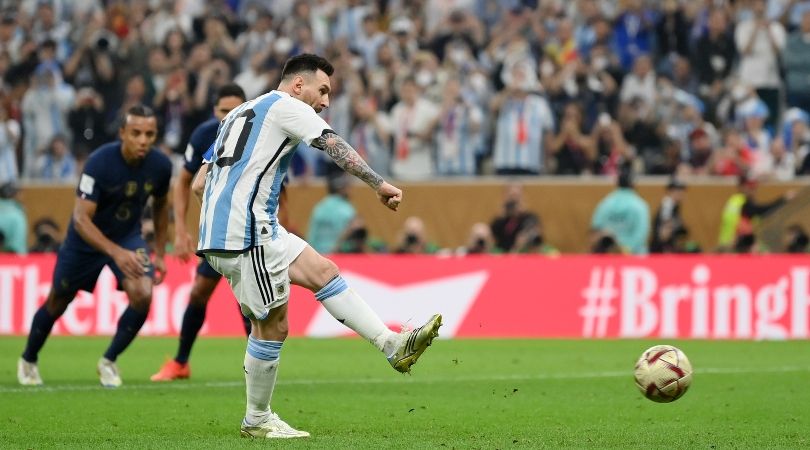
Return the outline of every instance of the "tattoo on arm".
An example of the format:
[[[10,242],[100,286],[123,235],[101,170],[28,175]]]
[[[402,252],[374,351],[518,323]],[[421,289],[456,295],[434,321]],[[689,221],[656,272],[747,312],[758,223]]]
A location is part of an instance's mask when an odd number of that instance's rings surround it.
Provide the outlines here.
[[[342,138],[333,132],[326,132],[312,142],[313,146],[322,150],[333,159],[336,164],[344,170],[362,180],[376,190],[384,181],[382,177],[371,169],[368,165],[352,147]]]

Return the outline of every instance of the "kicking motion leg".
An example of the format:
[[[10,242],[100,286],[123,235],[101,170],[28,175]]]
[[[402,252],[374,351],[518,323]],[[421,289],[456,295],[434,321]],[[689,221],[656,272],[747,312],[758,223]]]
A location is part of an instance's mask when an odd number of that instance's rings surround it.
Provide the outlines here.
[[[356,292],[349,288],[344,279],[340,276],[338,268],[332,261],[322,256],[308,245],[289,268],[291,283],[305,287],[315,292],[316,298],[333,317],[366,339],[383,352],[394,369],[402,373],[410,372],[410,368],[438,335],[438,330],[441,325],[441,315],[435,315],[422,326],[411,331],[396,333],[388,329],[376,314]]]

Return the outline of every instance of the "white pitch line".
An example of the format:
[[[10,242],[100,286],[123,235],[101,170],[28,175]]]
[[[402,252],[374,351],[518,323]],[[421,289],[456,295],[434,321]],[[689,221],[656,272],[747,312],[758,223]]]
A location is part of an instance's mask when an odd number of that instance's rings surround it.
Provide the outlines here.
[[[492,375],[422,378],[418,377],[411,377],[332,379],[301,379],[279,380],[277,385],[320,385],[343,384],[392,384],[397,383],[420,384],[465,382],[510,381],[529,381],[608,378],[632,378],[632,371],[605,371],[601,372],[593,372],[523,375]],[[88,391],[147,390],[181,390],[201,388],[235,388],[244,386],[244,381],[227,381],[196,383],[183,381],[170,383],[126,384],[116,389],[110,389],[95,385],[81,384],[32,387],[6,387],[0,386],[0,394],[9,393],[42,393]],[[752,369],[748,368],[705,368],[695,371],[695,375],[788,373],[795,372],[810,372],[810,367],[790,366]]]

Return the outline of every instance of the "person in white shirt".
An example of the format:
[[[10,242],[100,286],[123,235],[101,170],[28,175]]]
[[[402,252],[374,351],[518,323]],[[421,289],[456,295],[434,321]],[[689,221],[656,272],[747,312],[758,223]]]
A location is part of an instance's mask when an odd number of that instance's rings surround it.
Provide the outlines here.
[[[756,89],[758,96],[766,103],[771,114],[768,119],[768,125],[775,125],[781,111],[780,90],[781,83],[780,72],[780,54],[786,45],[786,33],[784,27],[779,22],[768,19],[766,15],[766,0],[754,0],[751,5],[753,17],[737,24],[735,31],[735,43],[740,56],[739,69],[739,76]]]
[[[784,141],[781,137],[777,137],[772,141],[768,152],[762,152],[757,158],[752,169],[753,176],[762,180],[789,181],[795,178],[796,167],[795,156],[793,153],[787,152]]]
[[[414,78],[410,77],[404,79],[400,88],[400,101],[392,108],[390,116],[394,134],[394,151],[392,165],[392,174],[396,179],[407,180],[423,179],[430,178],[435,172],[435,168],[433,152],[433,125],[440,112],[440,108],[422,95],[421,89]]]

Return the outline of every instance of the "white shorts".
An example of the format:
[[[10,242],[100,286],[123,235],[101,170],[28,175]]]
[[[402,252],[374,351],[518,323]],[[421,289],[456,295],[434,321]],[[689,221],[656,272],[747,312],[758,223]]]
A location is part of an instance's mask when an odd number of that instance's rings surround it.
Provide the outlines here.
[[[244,315],[249,318],[264,320],[268,315],[270,310],[282,305],[288,301],[290,281],[288,267],[298,257],[308,244],[301,238],[287,231],[279,225],[276,239],[257,246],[241,254],[211,253],[206,254],[206,258],[212,267],[227,279]]]

